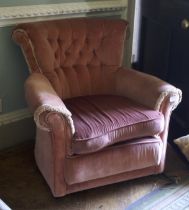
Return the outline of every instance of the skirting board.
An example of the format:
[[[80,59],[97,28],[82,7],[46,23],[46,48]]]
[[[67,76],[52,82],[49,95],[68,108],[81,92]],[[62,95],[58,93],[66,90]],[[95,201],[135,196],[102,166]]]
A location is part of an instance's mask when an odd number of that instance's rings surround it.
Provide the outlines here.
[[[0,150],[1,150],[17,145],[30,140],[34,140],[35,136],[35,124],[33,119],[31,115],[27,109],[23,109],[0,115]]]
[[[0,126],[9,124],[10,123],[11,123],[22,120],[28,118],[29,118],[33,115],[27,110],[29,109],[21,109],[19,110],[18,110],[11,112],[3,114],[0,115]]]

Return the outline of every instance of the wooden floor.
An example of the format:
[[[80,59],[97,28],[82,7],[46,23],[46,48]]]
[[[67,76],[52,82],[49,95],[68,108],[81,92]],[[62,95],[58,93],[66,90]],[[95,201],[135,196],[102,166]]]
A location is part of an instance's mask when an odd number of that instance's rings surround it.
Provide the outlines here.
[[[167,176],[173,177],[187,175],[189,174],[189,169],[188,164],[180,160],[173,150],[169,148],[168,152],[166,170],[164,175],[151,176],[129,181],[89,190],[68,195],[62,198],[53,198],[47,185],[43,179],[36,166],[33,157],[33,144],[26,144],[0,153],[0,198],[14,210],[121,210],[126,209],[128,205],[142,196],[155,189],[171,181]]]

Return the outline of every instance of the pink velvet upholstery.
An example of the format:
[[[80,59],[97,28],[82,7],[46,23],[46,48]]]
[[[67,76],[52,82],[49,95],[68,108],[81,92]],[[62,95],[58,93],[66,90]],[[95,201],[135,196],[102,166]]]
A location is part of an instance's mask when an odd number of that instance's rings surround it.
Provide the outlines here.
[[[118,96],[101,95],[99,96],[89,96],[79,97],[68,99],[64,101],[67,108],[71,111],[73,120],[74,121],[75,131],[72,142],[72,154],[79,154],[88,153],[100,150],[105,147],[119,142],[137,138],[157,135],[163,131],[164,125],[164,117],[160,112],[148,109],[146,107],[142,106],[136,104],[130,100],[124,97]]]
[[[126,172],[145,168],[150,167],[155,165],[159,165],[161,157],[162,146],[162,140],[159,138],[146,138],[144,139],[140,139],[129,141],[125,143],[116,145],[113,147],[109,147],[103,150],[96,153],[92,153],[86,156],[83,155],[79,156],[72,156],[67,158],[65,162],[65,172],[66,170],[65,178],[66,182],[71,185],[72,184],[81,183],[86,181],[95,180],[101,178],[105,176],[111,176],[116,174],[120,174]]]
[[[29,67],[31,74],[25,82],[26,99],[35,119],[37,125],[35,151],[36,163],[47,182],[54,196],[58,197],[77,191],[162,172],[164,168],[169,122],[171,114],[181,100],[181,91],[169,84],[155,77],[133,70],[128,70],[122,67],[124,43],[128,22],[121,20],[79,18],[23,24],[18,25],[13,32],[13,38],[21,47]]]
[[[114,73],[121,65],[123,53],[124,39],[128,22],[123,21],[92,19],[88,20],[80,19],[68,19],[63,21],[62,20],[46,22],[41,22],[33,24],[31,23],[19,25],[14,33],[14,38],[18,43],[22,43],[22,47],[28,63],[31,72],[35,72],[42,73],[51,83],[54,89],[60,98],[64,99],[76,96],[107,93],[111,94],[115,86]]]

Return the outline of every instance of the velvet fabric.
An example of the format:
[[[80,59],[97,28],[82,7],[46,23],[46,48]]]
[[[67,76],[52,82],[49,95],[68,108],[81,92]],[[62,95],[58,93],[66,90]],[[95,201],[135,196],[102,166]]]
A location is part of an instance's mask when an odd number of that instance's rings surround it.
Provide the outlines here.
[[[91,96],[79,97],[68,99],[64,101],[67,108],[71,111],[74,124],[75,128],[75,133],[73,137],[72,146],[73,154],[81,154],[93,152],[100,150],[105,147],[119,142],[142,137],[158,135],[163,130],[164,126],[164,117],[160,112],[148,109],[146,107],[139,105],[124,97],[118,96],[102,95],[100,96]]]
[[[37,126],[35,150],[35,157],[38,167],[48,184],[55,197],[63,196],[69,193],[139,177],[159,173],[164,170],[169,123],[171,114],[181,100],[182,92],[175,87],[155,77],[133,70],[125,69],[122,65],[124,45],[128,24],[125,20],[86,18],[80,18],[20,24],[13,31],[13,39],[21,48],[28,64],[31,74],[25,82],[25,95],[30,109],[34,114]]]
[[[115,145],[113,150],[111,147],[99,152],[93,153],[86,156],[80,155],[82,156],[76,156],[70,157],[66,159],[64,167],[65,171],[65,180],[69,185],[97,179],[106,176],[110,176],[134,170],[150,167],[155,165],[159,165],[161,157],[162,145],[162,140],[159,138],[146,138],[143,139],[128,141],[124,144]]]
[[[126,33],[127,23],[126,21],[121,21],[101,19],[67,19],[54,21],[23,24],[20,25],[14,30],[13,35],[14,40],[21,45],[31,72],[35,72],[42,73],[51,83],[59,97],[63,99],[76,96],[96,94],[111,93],[115,87],[114,72],[121,66],[123,53],[124,39]]]

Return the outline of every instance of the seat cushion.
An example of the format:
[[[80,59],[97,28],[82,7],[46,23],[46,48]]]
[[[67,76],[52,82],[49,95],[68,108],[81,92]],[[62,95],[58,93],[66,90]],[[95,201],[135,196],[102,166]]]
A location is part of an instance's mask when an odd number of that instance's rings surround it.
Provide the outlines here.
[[[105,95],[100,95],[96,96],[90,96],[80,97],[64,100],[67,107],[71,112],[76,132],[75,133],[72,142],[72,154],[81,154],[94,152],[113,144],[124,141],[138,138],[142,137],[146,137],[158,135],[164,128],[164,117],[160,112],[148,109],[148,108],[135,103],[124,97],[119,96]]]

